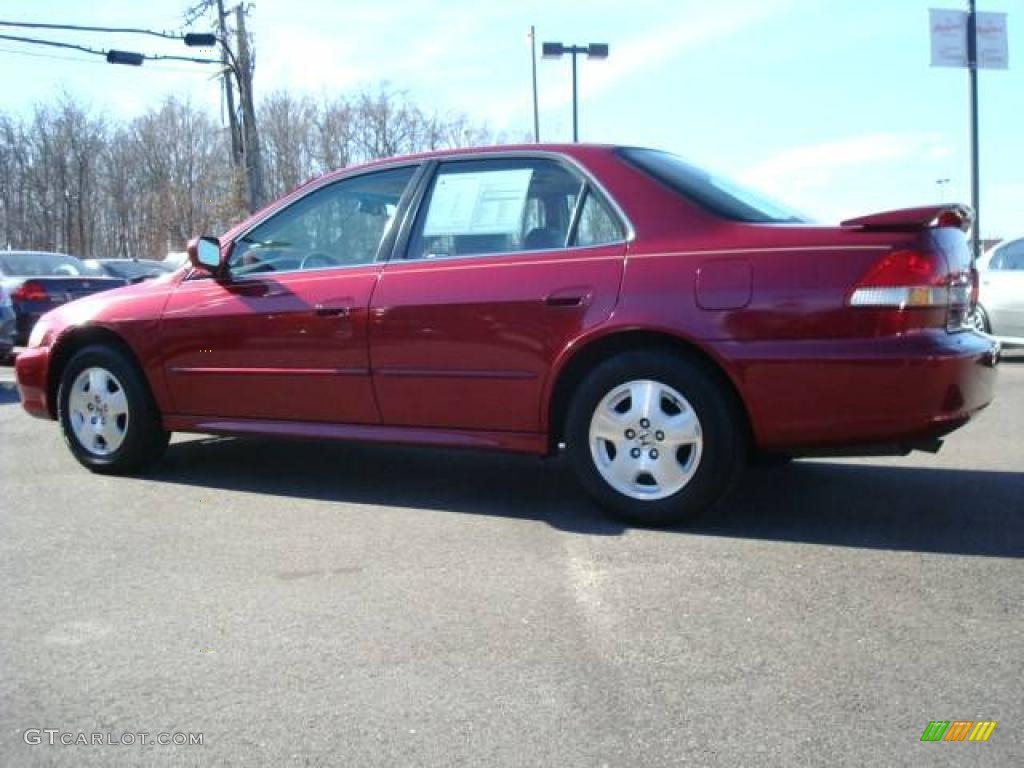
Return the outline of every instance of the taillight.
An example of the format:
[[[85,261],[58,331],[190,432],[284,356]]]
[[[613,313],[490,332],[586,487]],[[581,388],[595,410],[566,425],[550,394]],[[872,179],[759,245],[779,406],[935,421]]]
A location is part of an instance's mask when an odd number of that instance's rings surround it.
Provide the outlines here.
[[[849,302],[851,306],[899,309],[947,307],[949,303],[949,286],[940,257],[913,250],[900,249],[889,252],[877,261],[858,283],[850,296]]]
[[[12,291],[11,296],[14,301],[23,302],[34,302],[45,301],[49,298],[45,286],[38,282],[29,280],[23,283],[18,287]]]
[[[944,327],[950,332],[967,328],[970,311],[977,299],[977,273],[974,269],[952,273],[947,270],[945,258],[940,254],[908,249],[896,249],[879,259],[856,285],[850,296],[850,306],[893,310],[902,316],[909,310],[941,310],[941,312],[924,312],[918,320],[905,322],[897,326],[906,331],[914,327]]]

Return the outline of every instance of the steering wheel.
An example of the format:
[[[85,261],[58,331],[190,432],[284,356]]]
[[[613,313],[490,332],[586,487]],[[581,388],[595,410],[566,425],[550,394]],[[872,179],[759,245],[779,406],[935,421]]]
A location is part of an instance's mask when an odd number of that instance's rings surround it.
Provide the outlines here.
[[[335,257],[326,253],[320,252],[313,252],[303,257],[299,266],[299,270],[327,267],[338,266],[342,263]]]

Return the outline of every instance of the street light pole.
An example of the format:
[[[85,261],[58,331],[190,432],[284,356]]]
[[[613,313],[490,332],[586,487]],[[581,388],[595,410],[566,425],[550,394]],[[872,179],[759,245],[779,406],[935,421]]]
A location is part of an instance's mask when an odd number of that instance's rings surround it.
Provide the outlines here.
[[[531,25],[530,29],[532,84],[533,113],[534,133],[534,143],[540,143],[539,128],[539,112],[538,101],[536,47],[536,40],[535,27]]]
[[[597,43],[592,43],[586,46],[568,45],[556,42],[545,42],[542,46],[542,54],[544,58],[559,58],[564,54],[569,54],[572,59],[572,100],[573,122],[573,143],[578,142],[578,106],[577,83],[577,64],[576,57],[580,54],[586,54],[588,58],[597,59],[606,59],[609,51],[609,44]]]
[[[578,102],[577,79],[577,54],[575,48],[571,53],[571,57],[572,63],[571,67],[572,71],[572,97],[573,119],[573,142],[578,144]]]
[[[968,0],[967,37],[967,48],[969,80],[971,158],[971,203],[974,213],[972,232],[972,252],[974,260],[979,258],[981,254],[980,213],[979,150],[978,86],[977,77],[977,25],[976,0]]]

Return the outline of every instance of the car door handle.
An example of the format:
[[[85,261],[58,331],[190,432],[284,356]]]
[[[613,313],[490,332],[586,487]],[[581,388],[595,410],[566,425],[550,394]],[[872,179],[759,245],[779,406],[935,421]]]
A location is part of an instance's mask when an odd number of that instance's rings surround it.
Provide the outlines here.
[[[547,306],[556,307],[574,307],[586,304],[590,297],[589,293],[586,289],[578,288],[572,288],[555,291],[546,296],[544,300]]]
[[[315,315],[323,317],[328,317],[332,316],[339,317],[349,317],[351,310],[351,308],[347,306],[339,306],[335,307],[322,305],[317,305],[315,308]]]

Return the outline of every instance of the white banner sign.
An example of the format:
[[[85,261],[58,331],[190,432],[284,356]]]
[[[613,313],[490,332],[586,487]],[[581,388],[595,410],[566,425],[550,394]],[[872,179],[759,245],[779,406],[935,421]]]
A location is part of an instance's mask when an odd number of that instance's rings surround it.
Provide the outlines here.
[[[977,33],[977,63],[979,68],[996,69],[1008,69],[1008,48],[1006,14],[994,12],[978,12],[976,21]]]
[[[930,9],[931,65],[937,67],[967,67],[967,12],[952,10]]]
[[[930,9],[931,66],[967,68],[968,64],[967,28],[968,12],[959,10]],[[1008,52],[1006,13],[978,12],[976,18],[977,68],[1008,69]]]

